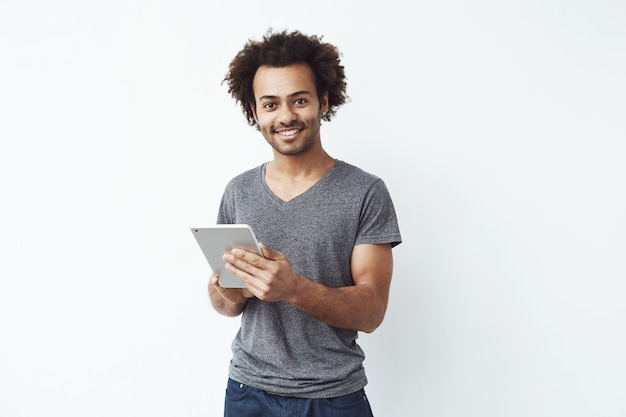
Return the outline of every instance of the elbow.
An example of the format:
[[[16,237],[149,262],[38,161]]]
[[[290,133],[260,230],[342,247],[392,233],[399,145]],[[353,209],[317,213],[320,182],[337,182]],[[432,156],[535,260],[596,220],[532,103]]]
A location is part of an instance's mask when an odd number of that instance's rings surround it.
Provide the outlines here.
[[[372,298],[371,296],[368,301],[364,303],[365,309],[361,311],[361,316],[363,320],[358,330],[368,334],[373,332],[381,325],[384,320],[388,303],[387,297],[379,297],[374,294]]]
[[[363,327],[358,330],[366,333],[371,334],[381,325],[384,319],[385,313],[384,308],[382,311],[378,312],[371,317],[367,322],[363,323]]]
[[[365,333],[370,334],[374,332],[378,327],[379,326],[373,326],[375,327],[370,327],[359,330]]]
[[[378,322],[380,323],[373,324],[369,326],[365,327],[359,330],[365,333],[370,334],[374,332],[380,325],[383,322]]]

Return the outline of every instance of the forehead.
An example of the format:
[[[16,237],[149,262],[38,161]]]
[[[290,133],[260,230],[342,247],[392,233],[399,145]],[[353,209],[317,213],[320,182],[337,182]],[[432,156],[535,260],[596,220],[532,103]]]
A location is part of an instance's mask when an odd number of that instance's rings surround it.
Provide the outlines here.
[[[282,67],[276,67],[262,66],[258,68],[253,80],[253,92],[256,99],[267,96],[278,97],[285,97],[298,92],[308,92],[316,97],[315,80],[313,72],[307,64],[302,63],[298,63]]]

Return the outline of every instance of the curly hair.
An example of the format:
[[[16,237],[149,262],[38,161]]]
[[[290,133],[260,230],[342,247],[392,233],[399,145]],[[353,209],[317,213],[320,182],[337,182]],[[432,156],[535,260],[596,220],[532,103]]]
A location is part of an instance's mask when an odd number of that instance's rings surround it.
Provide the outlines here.
[[[346,79],[344,69],[340,61],[340,53],[334,45],[322,42],[322,36],[307,36],[298,31],[273,33],[270,28],[264,36],[262,41],[250,40],[230,63],[228,72],[223,80],[228,86],[228,91],[239,104],[246,117],[248,124],[252,126],[257,125],[251,105],[255,103],[253,88],[253,80],[259,66],[282,67],[297,63],[305,63],[312,69],[315,79],[315,84],[319,98],[328,92],[329,100],[329,109],[322,118],[329,122],[335,114],[337,109],[349,99],[346,93]]]

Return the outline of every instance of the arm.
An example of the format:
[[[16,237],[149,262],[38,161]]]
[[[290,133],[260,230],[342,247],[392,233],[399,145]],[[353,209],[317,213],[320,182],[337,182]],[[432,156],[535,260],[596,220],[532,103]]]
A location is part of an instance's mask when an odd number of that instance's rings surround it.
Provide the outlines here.
[[[242,313],[249,298],[253,296],[250,292],[245,289],[235,288],[224,288],[219,285],[217,274],[212,274],[209,281],[208,290],[211,302],[214,309],[225,316],[234,317]]]
[[[354,246],[351,261],[351,266],[354,285],[340,288],[331,288],[315,282],[294,272],[283,254],[262,246],[265,258],[246,251],[234,250],[224,258],[227,263],[227,268],[245,282],[248,290],[255,296],[264,301],[273,301],[286,300],[308,314],[332,326],[372,333],[382,322],[386,311],[392,272],[392,252],[390,244],[378,245],[367,244]]]

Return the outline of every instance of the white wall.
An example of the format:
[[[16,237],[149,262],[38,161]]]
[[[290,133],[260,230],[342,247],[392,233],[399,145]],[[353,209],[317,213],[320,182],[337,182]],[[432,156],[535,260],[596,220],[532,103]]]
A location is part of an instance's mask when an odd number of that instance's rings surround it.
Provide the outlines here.
[[[323,130],[323,141],[332,155],[383,176],[394,197],[405,242],[397,248],[391,302],[384,326],[360,339],[368,354],[369,394],[377,416],[623,416],[626,412],[625,260],[626,54],[626,5],[617,1],[464,1],[357,3],[342,1],[292,2],[180,1],[61,2],[0,2],[0,416],[212,416],[221,415],[229,349],[238,322],[211,311],[206,295],[208,268],[187,228],[191,223],[213,222],[223,186],[234,175],[271,157],[268,146],[246,122],[220,83],[229,61],[249,37],[260,37],[269,26],[322,34],[343,51],[352,99]]]

